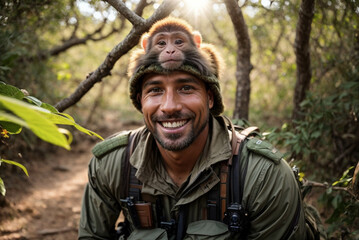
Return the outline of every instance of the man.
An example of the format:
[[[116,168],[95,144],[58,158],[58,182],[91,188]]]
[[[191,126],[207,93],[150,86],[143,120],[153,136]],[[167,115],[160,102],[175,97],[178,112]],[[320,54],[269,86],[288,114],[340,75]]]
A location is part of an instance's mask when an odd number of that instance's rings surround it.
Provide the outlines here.
[[[223,106],[218,79],[214,76],[204,76],[193,66],[183,65],[176,69],[169,71],[154,64],[140,69],[130,80],[130,93],[134,104],[142,113],[146,127],[140,133],[139,140],[129,160],[131,165],[136,169],[136,178],[142,182],[142,194],[150,197],[152,214],[156,222],[153,227],[145,228],[139,226],[135,227],[128,204],[121,194],[121,189],[125,188],[120,174],[124,174],[121,165],[126,157],[127,146],[130,132],[125,132],[96,146],[93,151],[95,155],[89,166],[89,182],[84,193],[79,232],[79,239],[114,239],[115,223],[122,208],[129,225],[130,239],[239,239],[245,237],[249,239],[305,239],[305,223],[299,190],[294,175],[286,162],[275,151],[270,145],[257,140],[254,144],[258,144],[259,148],[243,146],[240,161],[248,160],[242,201],[242,205],[247,212],[249,223],[245,234],[228,231],[228,225],[220,221],[208,220],[208,202],[209,194],[220,182],[218,168],[232,156],[231,135],[223,118],[219,116],[223,110]],[[158,223],[161,217],[164,225]],[[167,223],[173,227],[164,227]]]

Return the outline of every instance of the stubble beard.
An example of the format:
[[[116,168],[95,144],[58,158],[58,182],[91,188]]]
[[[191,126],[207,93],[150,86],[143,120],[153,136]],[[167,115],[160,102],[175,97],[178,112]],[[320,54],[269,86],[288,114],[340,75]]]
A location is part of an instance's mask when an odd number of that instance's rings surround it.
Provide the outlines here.
[[[195,128],[193,124],[192,123],[192,128],[187,135],[183,140],[175,141],[182,137],[182,134],[168,134],[165,136],[161,136],[159,133],[157,128],[156,128],[152,131],[150,130],[154,137],[157,142],[165,149],[171,151],[178,151],[183,150],[190,146],[200,134],[201,134],[208,124],[209,120],[209,110],[208,113],[204,122],[196,129]],[[152,122],[157,122],[156,117],[152,117]],[[169,116],[167,117],[171,117],[173,116]]]

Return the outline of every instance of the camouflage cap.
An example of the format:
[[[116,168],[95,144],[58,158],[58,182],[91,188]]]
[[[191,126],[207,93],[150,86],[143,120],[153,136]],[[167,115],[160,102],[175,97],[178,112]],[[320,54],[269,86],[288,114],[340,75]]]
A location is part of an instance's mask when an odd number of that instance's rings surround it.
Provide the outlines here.
[[[141,66],[132,76],[129,81],[130,85],[130,97],[135,107],[141,112],[141,104],[137,96],[142,91],[141,86],[143,77],[147,74],[169,74],[173,72],[179,71],[188,73],[194,76],[199,79],[203,80],[206,85],[212,92],[214,96],[214,105],[210,111],[214,116],[218,116],[223,112],[224,108],[220,91],[220,86],[218,78],[214,74],[207,75],[201,74],[199,70],[193,66],[187,65],[183,65],[178,68],[170,70],[162,68],[159,64],[153,64],[149,66]]]

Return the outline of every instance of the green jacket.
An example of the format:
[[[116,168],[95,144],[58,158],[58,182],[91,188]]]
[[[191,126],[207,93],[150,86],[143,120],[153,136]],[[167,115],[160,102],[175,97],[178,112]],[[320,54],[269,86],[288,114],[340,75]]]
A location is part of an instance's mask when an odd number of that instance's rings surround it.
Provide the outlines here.
[[[177,219],[180,205],[188,204],[187,227],[185,239],[236,239],[240,236],[230,235],[226,224],[216,221],[206,220],[207,194],[220,180],[214,168],[219,162],[228,160],[231,156],[230,133],[222,120],[213,118],[211,126],[211,133],[201,157],[199,158],[186,182],[180,187],[176,186],[168,175],[163,165],[153,137],[149,133],[143,134],[129,161],[137,170],[136,176],[143,184],[142,193],[154,196],[162,196],[164,215],[167,219]],[[251,139],[242,150],[242,162],[245,157],[249,158],[242,203],[249,214],[250,224],[248,239],[281,239],[285,233],[296,214],[297,205],[301,203],[300,191],[293,173],[289,166],[279,153],[269,143]],[[120,193],[121,185],[121,160],[125,155],[129,132],[124,132],[114,140],[102,143],[93,149],[94,155],[89,165],[89,180],[84,193],[79,230],[79,239],[111,239],[115,223],[118,218],[122,206]],[[129,239],[168,239],[165,230],[160,228],[149,230],[133,229]],[[298,223],[289,239],[305,239],[305,223],[303,210],[301,207]]]

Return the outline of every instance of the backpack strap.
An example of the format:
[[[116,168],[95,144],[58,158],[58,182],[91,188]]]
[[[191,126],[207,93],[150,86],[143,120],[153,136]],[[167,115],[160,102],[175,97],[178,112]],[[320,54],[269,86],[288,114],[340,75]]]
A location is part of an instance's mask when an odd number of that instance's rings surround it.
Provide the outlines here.
[[[226,216],[227,208],[232,203],[236,202],[240,204],[242,200],[243,191],[244,187],[244,183],[248,164],[247,160],[245,164],[243,173],[240,174],[241,165],[240,160],[240,154],[242,150],[244,144],[242,144],[246,139],[249,136],[258,131],[258,127],[249,127],[238,132],[237,129],[242,129],[239,127],[234,125],[228,117],[223,117],[225,121],[232,133],[232,139],[231,143],[232,149],[232,154],[231,158],[227,161],[221,162],[220,171],[220,184],[215,187],[208,193],[207,208],[207,219],[212,220],[221,221],[225,221]]]
[[[122,159],[121,166],[121,184],[122,186],[120,190],[121,202],[125,202],[127,206],[127,211],[131,218],[132,223],[135,227],[139,227],[141,224],[140,220],[136,211],[137,211],[134,202],[141,200],[141,194],[142,184],[135,176],[136,170],[130,163],[130,158],[136,147],[140,139],[140,136],[145,132],[145,128],[143,127],[137,129],[130,132],[128,138],[128,143],[125,151],[125,155]],[[126,217],[124,222],[119,222],[116,233],[118,238],[124,237],[126,238],[129,236],[131,227],[129,221]]]
[[[134,197],[135,201],[139,201],[141,199],[141,195],[142,183],[135,177],[136,169],[131,165],[129,160],[137,145],[140,139],[141,134],[145,131],[145,127],[140,128],[130,132],[128,140],[128,145],[126,149],[125,156],[122,160],[121,166],[122,164],[121,181],[121,185],[123,186],[121,189],[120,196],[124,199],[130,196]]]

